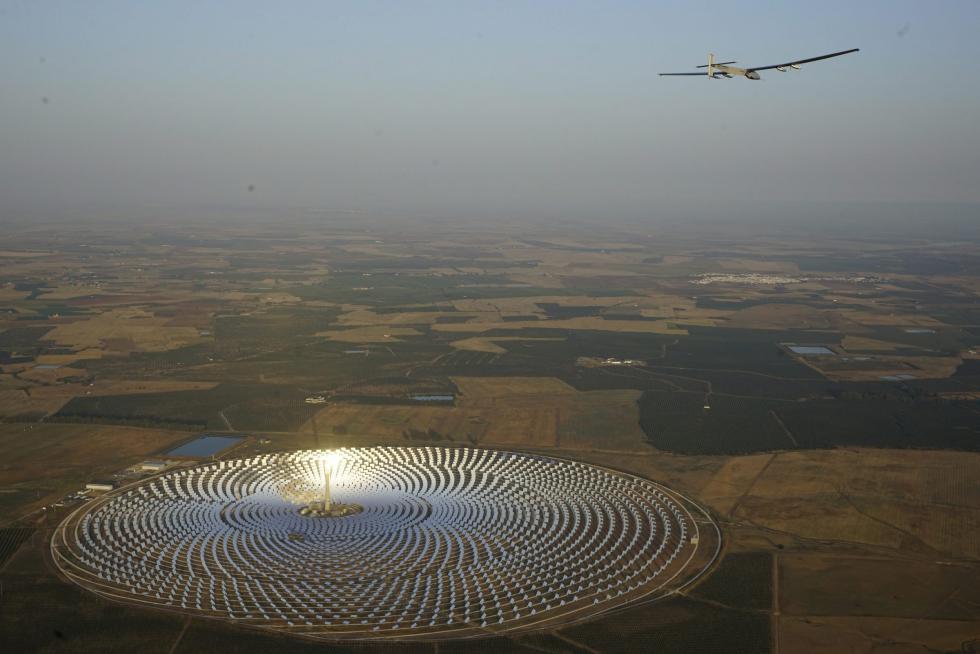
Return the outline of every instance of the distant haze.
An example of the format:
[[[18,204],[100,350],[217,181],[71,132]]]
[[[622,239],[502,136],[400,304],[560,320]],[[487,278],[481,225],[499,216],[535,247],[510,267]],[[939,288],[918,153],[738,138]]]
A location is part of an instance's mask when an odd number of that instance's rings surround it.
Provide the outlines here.
[[[191,211],[207,208],[248,212],[352,210],[393,216],[556,217],[585,221],[790,220],[796,207],[864,207],[852,215],[886,223],[892,208],[916,221],[916,207],[938,207],[968,224],[980,200],[980,89],[972,70],[980,59],[980,2],[951,0],[938,3],[894,1],[796,3],[584,2],[0,2],[0,220],[106,210]],[[862,52],[786,73],[766,71],[761,82],[657,77],[657,72],[686,71],[703,62],[709,51],[743,65],[764,65],[853,47]]]

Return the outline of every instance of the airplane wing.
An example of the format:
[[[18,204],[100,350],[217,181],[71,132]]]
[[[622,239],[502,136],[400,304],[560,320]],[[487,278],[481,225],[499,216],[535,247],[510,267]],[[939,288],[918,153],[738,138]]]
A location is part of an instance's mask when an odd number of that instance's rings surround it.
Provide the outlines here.
[[[660,73],[659,76],[706,76],[708,72],[684,72],[682,73]]]
[[[750,67],[745,70],[749,71],[759,71],[764,70],[784,68],[831,58],[859,51],[859,47],[852,49],[815,57],[778,64],[758,67]]]

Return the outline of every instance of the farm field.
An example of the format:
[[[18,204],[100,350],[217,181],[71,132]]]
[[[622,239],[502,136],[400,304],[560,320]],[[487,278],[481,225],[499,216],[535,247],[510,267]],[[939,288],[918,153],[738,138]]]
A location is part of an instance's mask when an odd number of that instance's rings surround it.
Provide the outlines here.
[[[187,437],[186,433],[172,431],[97,425],[8,423],[0,425],[0,501],[0,524],[8,522],[21,512],[51,501],[70,490],[79,488],[87,481],[104,476],[164,449],[169,445]]]
[[[210,652],[232,643],[240,651],[311,651],[314,645],[203,620],[124,607],[88,596],[53,573],[43,558],[50,531],[74,505],[63,500],[90,480],[107,478],[203,433],[246,437],[228,457],[310,448],[388,444],[471,446],[522,450],[589,462],[656,480],[707,508],[724,532],[715,568],[674,598],[546,632],[466,643],[364,645],[357,652],[635,652],[640,651],[857,652],[966,651],[980,624],[980,485],[980,253],[968,244],[919,242],[914,247],[876,237],[866,241],[735,235],[712,243],[670,234],[599,234],[584,228],[492,233],[454,227],[441,232],[295,224],[271,232],[247,225],[161,225],[149,234],[121,224],[114,233],[38,227],[10,232],[0,253],[0,543],[7,558],[0,571],[0,641],[55,651],[128,651],[139,629],[155,638],[147,651]],[[29,604],[36,620],[14,619]]]
[[[781,611],[792,616],[847,615],[912,619],[924,617],[936,620],[968,621],[975,618],[975,607],[980,594],[980,565],[965,563],[938,566],[922,561],[897,561],[871,558],[821,557],[784,555],[779,557],[781,588]],[[834,586],[846,577],[850,589],[846,599]]]
[[[402,439],[418,442],[443,441],[463,444],[539,448],[557,447],[571,449],[643,449],[643,434],[636,421],[637,392],[628,390],[580,392],[555,378],[528,378],[494,377],[486,378],[452,377],[460,393],[456,406],[334,404],[316,414],[316,428],[321,437],[359,435],[390,442]],[[313,432],[312,422],[302,427],[301,432]]]
[[[743,519],[756,525],[814,540],[843,540],[899,550],[909,549],[941,558],[980,560],[980,551],[975,535],[980,524],[980,490],[971,480],[980,454],[864,450],[775,453],[766,467],[754,479],[733,513],[734,519]]]

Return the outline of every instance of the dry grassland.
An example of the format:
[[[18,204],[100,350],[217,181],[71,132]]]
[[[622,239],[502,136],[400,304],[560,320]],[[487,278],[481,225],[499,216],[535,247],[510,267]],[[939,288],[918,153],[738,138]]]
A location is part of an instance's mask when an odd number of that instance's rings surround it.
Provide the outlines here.
[[[774,455],[769,453],[733,458],[727,461],[701,490],[698,495],[699,499],[719,514],[727,515],[772,459]]]
[[[43,354],[36,357],[36,364],[67,365],[78,361],[103,358],[107,351],[96,348],[88,348],[69,354]]]
[[[93,317],[59,325],[46,335],[47,339],[54,340],[58,345],[71,347],[77,350],[92,348],[102,348],[108,339],[123,339],[132,341],[136,349],[143,351],[163,351],[177,348],[197,342],[201,339],[196,328],[188,327],[170,327],[166,325],[167,319],[157,317],[147,311],[136,308],[110,310]]]
[[[639,425],[638,401],[642,392],[633,390],[605,390],[580,392],[573,396],[567,396],[566,404],[561,409],[557,447],[579,450],[604,449],[634,452],[649,449],[645,434]]]
[[[829,312],[798,304],[767,304],[747,308],[732,312],[728,317],[726,327],[732,327],[750,329],[832,329],[836,324]]]
[[[681,456],[666,454],[645,446],[635,447],[630,452],[612,452],[596,448],[569,452],[568,456],[593,463],[631,472],[663,483],[670,487],[689,494],[705,507],[707,503],[701,500],[700,491],[708,485],[718,474],[731,457],[715,456]]]
[[[2,366],[3,374],[0,374],[0,390],[18,390],[24,388],[27,384],[7,373],[15,372],[19,372],[25,368],[18,366]]]
[[[525,268],[500,268],[500,272],[506,274],[513,282],[545,289],[554,288],[563,288],[564,284],[559,277],[539,271],[533,272],[528,272]],[[463,272],[467,271],[464,267]]]
[[[672,335],[687,335],[687,330],[671,327],[667,321],[607,320],[597,317],[579,317],[581,318],[542,320],[456,323],[440,324],[433,325],[432,330],[447,332],[474,332],[479,333],[496,329],[513,330],[543,328],[600,331],[648,333]]]
[[[547,446],[554,445],[557,417],[554,410],[509,408],[495,412],[491,420],[482,410],[453,407],[418,406],[378,406],[337,404],[321,411],[316,417],[319,434],[323,437],[356,435],[375,441],[402,442],[407,432],[438,435],[429,440],[442,440],[467,444],[517,444]],[[302,428],[305,433],[311,431],[309,423]]]
[[[45,384],[51,384],[67,377],[85,376],[88,373],[83,369],[79,368],[63,367],[52,369],[42,369],[37,367],[33,367],[24,371],[19,374],[20,379],[33,382]]]
[[[922,617],[957,620],[976,619],[980,614],[980,566],[976,563],[958,563],[939,565],[932,561],[890,559],[862,557],[824,556],[808,553],[803,555],[783,554],[779,555],[780,573],[780,605],[782,613],[799,616],[826,615],[844,616],[849,615],[906,618]]]
[[[725,326],[750,329],[816,329],[835,330],[847,334],[860,334],[868,332],[871,326],[914,326],[934,328],[943,324],[933,318],[919,314],[894,313],[892,308],[872,304],[864,298],[847,295],[827,295],[825,299],[836,299],[848,304],[865,304],[868,309],[820,309],[801,304],[788,304],[770,303],[733,311],[721,310],[689,310],[684,315],[688,317],[711,317],[719,319],[726,318]],[[739,288],[731,293],[731,300],[762,299],[772,299],[754,289]],[[852,337],[851,346],[858,349],[890,349],[892,345],[870,339],[866,341],[856,340]],[[797,293],[786,293],[783,297],[805,299],[804,295]],[[804,285],[798,285],[793,290],[805,291]],[[808,290],[815,292],[823,292],[821,287]]]
[[[324,409],[315,416],[318,433],[325,438],[355,434],[383,441],[401,441],[407,432],[421,434],[433,432],[441,439],[470,444],[579,449],[601,448],[631,450],[645,447],[643,433],[638,424],[638,391],[626,390],[580,392],[554,378],[453,378],[461,392],[457,406],[335,404]],[[312,423],[306,423],[301,432],[312,432]]]
[[[842,484],[842,491],[853,505],[870,518],[893,527],[943,556],[980,561],[980,487],[976,474],[980,460],[980,455],[973,453],[929,452],[912,453],[874,450],[867,452],[866,461],[859,469],[849,469]]]
[[[111,290],[104,288],[68,287],[60,293],[71,296],[66,298],[50,297],[45,293],[40,296],[42,300],[68,300],[70,304],[92,310],[93,309],[105,311],[125,307],[134,307],[151,304],[157,304],[172,301],[173,296],[162,292],[147,293],[145,289],[120,286],[116,290]]]
[[[971,391],[969,392],[942,392],[938,394],[942,398],[950,400],[960,400],[969,401],[980,400],[980,391]]]
[[[9,258],[14,259],[31,259],[57,256],[57,252],[22,250],[0,250],[0,259],[5,259]]]
[[[187,439],[187,432],[100,425],[48,424],[0,424],[0,488],[40,478],[58,479],[80,469],[103,468],[107,466],[112,470],[131,464],[133,458],[149,455],[175,442]]]
[[[17,276],[30,277],[50,274],[52,270],[60,269],[57,263],[51,263],[55,256],[45,257],[5,258],[0,262],[5,273],[12,277]]]
[[[619,309],[634,312],[645,317],[673,319],[686,322],[697,321],[716,321],[725,317],[727,311],[697,309],[694,300],[683,296],[660,293],[652,293],[647,295],[608,297],[578,296],[543,296],[484,299],[468,299],[453,301],[456,312],[449,315],[470,317],[470,322],[499,322],[502,316],[521,316],[532,315],[547,319],[547,313],[538,304],[554,304],[564,307],[599,307],[607,311]]]
[[[12,285],[4,285],[0,287],[0,301],[7,302],[25,299],[29,294],[29,292],[16,290]]]
[[[621,250],[615,254],[622,256],[633,256],[639,254],[646,256],[646,250],[630,241],[626,240],[604,241],[571,236],[550,235],[541,239],[543,243],[551,244],[558,247],[586,247],[592,249]],[[571,257],[578,256],[579,252],[575,251],[565,254]],[[520,247],[528,247],[522,243]]]
[[[386,325],[404,325],[433,324],[441,317],[467,315],[454,312],[419,312],[385,313],[380,314],[370,310],[362,309],[342,314],[334,324],[338,327],[356,327]]]
[[[532,430],[537,430],[541,446],[553,444],[555,428],[553,412],[516,409],[505,409],[495,412],[491,422],[482,410],[456,407],[389,405],[383,406],[347,404],[334,404],[319,412],[315,418],[319,435],[329,442],[332,437],[355,435],[375,441],[402,442],[407,432],[429,433],[433,432],[439,436],[433,439],[467,444],[504,442],[513,443],[516,435],[529,436]],[[308,434],[313,429],[308,422],[301,431]]]
[[[949,357],[914,356],[910,357],[880,357],[885,361],[896,366],[895,370],[907,369],[906,364],[913,367],[912,373],[918,378],[945,378],[951,376],[962,363],[962,359],[958,357]]]
[[[888,326],[911,327],[938,328],[947,326],[940,321],[927,315],[907,313],[889,313],[869,311],[859,311],[855,310],[843,312],[848,318],[858,323],[869,326]]]
[[[876,351],[884,352],[893,351],[904,346],[900,344],[894,343],[871,338],[849,335],[845,335],[841,342],[841,346],[848,351]]]
[[[451,342],[450,344],[454,349],[499,354],[509,351],[497,343],[504,342],[552,341],[562,341],[566,339],[559,337],[552,338],[542,337],[538,338],[530,337],[526,338],[520,337],[494,337],[490,338],[472,337]]]
[[[352,343],[374,343],[395,342],[399,341],[399,336],[421,336],[422,333],[412,328],[380,326],[372,326],[347,329],[320,331],[314,335],[336,341]]]
[[[700,309],[694,309],[686,310],[679,306],[663,305],[655,308],[644,308],[639,310],[639,314],[645,318],[657,318],[668,319],[672,322],[681,325],[698,325],[713,326],[725,321],[727,312],[714,309],[710,310]]]
[[[91,286],[65,285],[55,285],[48,290],[45,290],[41,296],[45,301],[60,300],[69,300],[77,298],[89,296],[102,291]]]
[[[962,643],[978,638],[976,621],[931,620],[927,618],[841,617],[808,616],[804,618],[783,616],[779,621],[780,637],[780,651],[784,653],[833,654],[876,654],[887,652],[898,654],[918,654],[922,652],[960,652]]]
[[[12,513],[1,518],[19,515],[35,507],[53,501],[71,490],[76,490],[86,481],[107,475],[186,438],[188,433],[114,426],[54,424],[10,424],[0,424],[0,489],[18,489],[27,496],[27,500],[4,505],[4,510]]]
[[[23,390],[0,390],[0,417],[8,417],[23,414],[37,414],[48,415],[56,412],[71,399],[71,395],[58,396],[54,395],[39,395],[35,393],[29,395]]]
[[[353,254],[360,254],[372,256],[380,256],[384,257],[397,258],[398,255],[387,252],[384,247],[384,244],[373,244],[366,242],[363,244],[346,244],[340,247],[341,250]]]
[[[459,390],[461,405],[477,405],[482,402],[498,403],[501,398],[521,402],[541,400],[535,395],[562,395],[577,394],[578,391],[563,381],[552,377],[453,377],[452,380]]]
[[[576,268],[586,268],[595,275],[609,269],[621,269],[624,265],[640,263],[650,255],[641,249],[631,252],[614,251],[622,248],[624,244],[606,244],[610,252],[586,251],[579,250],[571,251],[529,245],[525,245],[501,251],[505,258],[514,261],[536,261],[538,269],[554,268],[565,271]],[[600,245],[588,244],[589,249],[604,247]],[[577,248],[583,244],[579,243],[572,246]]]
[[[715,262],[726,272],[745,272],[795,274],[799,273],[799,268],[796,263],[789,261],[769,261],[758,259],[719,259]]]
[[[975,483],[980,453],[860,449],[781,453],[735,457],[619,456],[593,453],[581,455],[594,462],[624,467],[690,493],[722,518],[734,508],[734,522],[728,526],[732,550],[772,548],[780,541],[788,549],[778,554],[779,652],[880,652],[959,651],[961,644],[980,636],[980,484]]]
[[[53,414],[72,398],[78,396],[120,395],[193,390],[207,390],[215,387],[217,382],[205,382],[170,380],[155,381],[137,380],[114,380],[98,379],[92,385],[72,384],[62,384],[32,387],[26,390],[20,389],[9,389],[0,390],[0,416],[10,416],[25,413]]]
[[[98,379],[93,386],[86,389],[86,393],[94,396],[103,395],[119,395],[197,390],[209,390],[217,386],[218,382],[185,381],[181,380],[108,380]]]
[[[875,355],[873,362],[866,362],[874,366],[862,369],[835,368],[839,361],[835,359],[807,359],[806,364],[829,379],[836,381],[878,381],[881,376],[910,374],[919,379],[934,379],[947,378],[954,374],[962,361],[959,357]]]
[[[472,337],[451,342],[450,345],[454,348],[460,350],[498,354],[502,354],[508,352],[505,348],[495,343],[498,339],[493,340],[477,337]]]
[[[743,498],[734,515],[736,521],[746,521],[759,526],[799,538],[819,541],[853,543],[879,546],[897,550],[903,546],[905,536],[892,527],[880,523],[862,514],[844,498],[829,493],[820,495],[812,495],[802,498],[792,495],[778,499],[764,500],[755,495]]]
[[[257,299],[260,304],[265,305],[283,305],[298,304],[303,301],[297,296],[284,292],[267,292],[259,295]]]
[[[546,315],[538,304],[555,304],[568,307],[583,306],[611,307],[639,303],[648,300],[642,296],[616,297],[567,296],[541,296],[483,299],[468,299],[456,300],[452,303],[457,312],[452,315],[457,315],[469,313],[486,314],[529,315]]]
[[[975,471],[980,464],[980,454],[938,451],[872,450],[861,449],[779,453],[755,481],[735,512],[735,519],[809,539],[855,542],[932,555],[980,560],[980,484],[976,483]]]

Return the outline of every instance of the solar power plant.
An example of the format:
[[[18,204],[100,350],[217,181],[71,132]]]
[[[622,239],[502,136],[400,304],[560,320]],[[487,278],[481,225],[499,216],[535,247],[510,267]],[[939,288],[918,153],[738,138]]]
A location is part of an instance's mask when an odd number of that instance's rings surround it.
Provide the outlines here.
[[[109,599],[224,619],[319,639],[443,639],[539,629],[584,619],[641,600],[659,598],[699,575],[711,560],[697,555],[700,532],[717,528],[694,504],[654,482],[591,465],[541,456],[475,448],[377,447],[269,454],[172,471],[116,491],[79,509],[62,523],[52,543],[53,557],[65,576]],[[329,484],[329,502],[341,512],[308,512]]]

